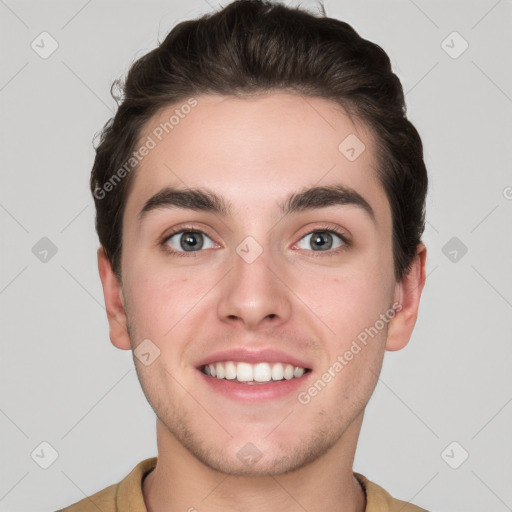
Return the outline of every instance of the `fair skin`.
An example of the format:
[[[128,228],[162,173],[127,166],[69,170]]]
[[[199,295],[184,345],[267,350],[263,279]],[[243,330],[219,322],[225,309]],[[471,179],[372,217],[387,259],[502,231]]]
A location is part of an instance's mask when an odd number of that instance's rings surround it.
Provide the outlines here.
[[[334,102],[281,92],[244,99],[211,95],[197,96],[198,105],[144,158],[134,176],[123,217],[121,278],[119,282],[101,248],[97,254],[113,345],[129,351],[148,338],[161,352],[148,367],[134,358],[141,385],[157,416],[158,465],[143,482],[143,493],[148,512],[199,510],[204,511],[260,510],[364,511],[366,498],[351,469],[366,405],[376,385],[385,350],[399,350],[407,344],[413,331],[425,278],[426,248],[420,243],[410,271],[397,283],[393,274],[391,209],[374,171],[376,164],[373,138],[363,124],[349,118]],[[205,375],[203,364],[229,360],[248,363],[280,361],[309,370],[297,378],[254,385]],[[279,207],[292,195],[311,187],[324,187],[342,185],[360,194],[373,211],[373,217],[360,205],[349,203],[295,210],[283,215]],[[307,405],[298,401],[298,394],[308,390],[350,346],[357,337],[397,302],[401,308]],[[231,206],[227,213],[173,206],[163,201],[139,215],[149,199],[168,186],[182,190],[209,189]],[[349,134],[355,134],[367,148],[355,161],[349,161],[337,148]],[[160,123],[167,121],[178,106],[172,104],[149,121],[139,140],[145,140]],[[249,236],[257,242],[241,246],[250,254],[259,249],[263,251],[250,263],[237,248]],[[192,232],[192,251],[186,251],[180,243]],[[332,229],[339,229],[350,243],[345,243]],[[248,450],[257,460],[243,458]]]

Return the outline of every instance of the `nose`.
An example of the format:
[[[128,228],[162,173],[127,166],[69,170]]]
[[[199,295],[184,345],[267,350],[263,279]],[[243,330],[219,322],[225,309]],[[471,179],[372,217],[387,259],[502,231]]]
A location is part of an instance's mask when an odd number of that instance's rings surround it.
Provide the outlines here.
[[[247,330],[255,330],[261,327],[275,327],[289,320],[292,310],[291,293],[285,284],[285,277],[269,260],[265,251],[253,261],[246,260],[237,253],[234,254],[233,268],[228,274],[223,282],[218,305],[218,314],[221,321],[230,323],[243,325]]]

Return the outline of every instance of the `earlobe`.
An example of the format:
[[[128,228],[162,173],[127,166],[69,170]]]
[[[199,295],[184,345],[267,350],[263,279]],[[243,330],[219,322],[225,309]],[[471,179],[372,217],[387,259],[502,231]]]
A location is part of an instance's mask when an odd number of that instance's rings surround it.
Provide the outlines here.
[[[100,277],[102,284],[111,340],[112,344],[118,348],[124,350],[131,350],[131,346],[127,326],[127,321],[125,309],[125,303],[121,285],[114,272],[110,261],[105,252],[102,246],[97,251],[98,266]]]
[[[409,271],[404,275],[403,280],[396,284],[395,293],[395,302],[399,304],[394,318],[389,322],[386,346],[386,350],[392,351],[399,350],[405,347],[409,341],[416,322],[421,295],[425,283],[426,261],[426,254],[427,250],[424,244],[420,243],[417,248],[417,253]]]

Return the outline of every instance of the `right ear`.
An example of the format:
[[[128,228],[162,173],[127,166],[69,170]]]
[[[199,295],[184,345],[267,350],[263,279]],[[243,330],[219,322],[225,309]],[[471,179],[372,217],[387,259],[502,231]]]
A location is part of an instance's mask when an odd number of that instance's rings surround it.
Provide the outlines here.
[[[118,279],[113,270],[112,265],[102,245],[97,252],[98,268],[103,288],[104,298],[109,326],[110,338],[113,345],[122,350],[131,350],[131,346],[127,326],[127,318],[125,308],[125,304],[121,284]]]

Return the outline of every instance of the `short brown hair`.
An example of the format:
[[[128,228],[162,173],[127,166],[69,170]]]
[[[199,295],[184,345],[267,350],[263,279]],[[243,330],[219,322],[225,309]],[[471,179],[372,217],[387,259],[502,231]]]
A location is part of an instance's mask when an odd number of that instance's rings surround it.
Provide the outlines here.
[[[416,129],[407,118],[403,89],[398,78],[392,71],[389,58],[380,46],[362,38],[345,22],[265,0],[236,0],[217,12],[177,24],[158,47],[132,63],[124,82],[118,80],[111,86],[120,88],[119,107],[114,117],[107,122],[101,131],[90,182],[96,208],[96,231],[116,274],[120,278],[120,260],[122,245],[122,218],[133,175],[123,172],[123,179],[113,180],[132,155],[145,124],[158,110],[191,97],[211,93],[235,96],[284,89],[306,95],[333,100],[342,106],[349,115],[355,115],[370,127],[376,142],[378,165],[377,174],[387,196],[392,213],[394,273],[397,282],[409,270],[425,227],[425,204],[428,182],[421,139]]]

